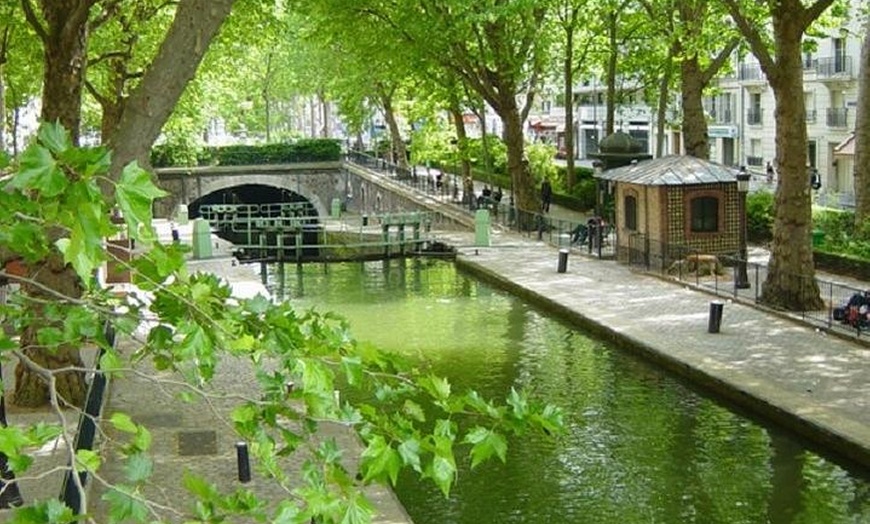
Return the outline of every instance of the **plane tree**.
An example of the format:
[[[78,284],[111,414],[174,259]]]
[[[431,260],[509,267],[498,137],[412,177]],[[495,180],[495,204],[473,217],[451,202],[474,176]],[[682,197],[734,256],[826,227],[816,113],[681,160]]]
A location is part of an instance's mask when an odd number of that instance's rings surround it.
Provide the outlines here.
[[[735,0],[721,0],[750,47],[767,79],[775,98],[776,161],[780,173],[775,195],[773,238],[767,276],[763,284],[760,299],[763,304],[788,310],[802,311],[820,309],[823,305],[815,275],[811,241],[812,224],[810,174],[806,162],[807,141],[805,97],[795,95],[803,92],[802,41],[806,31],[836,0],[816,0],[809,2],[798,0],[765,0],[760,2]]]
[[[863,227],[870,215],[870,17],[868,17],[865,27],[865,32],[860,59],[858,104],[856,116],[854,174],[856,201],[855,219],[857,227]]]
[[[413,56],[450,71],[490,106],[501,119],[507,148],[507,165],[516,205],[521,209],[532,211],[539,209],[539,198],[530,173],[523,162],[524,142],[523,127],[542,78],[546,63],[549,36],[540,30],[549,4],[542,0],[475,2],[459,0],[423,0],[400,6],[394,6],[371,0],[353,3],[359,17],[380,24],[384,31],[399,36],[402,47],[413,49]]]

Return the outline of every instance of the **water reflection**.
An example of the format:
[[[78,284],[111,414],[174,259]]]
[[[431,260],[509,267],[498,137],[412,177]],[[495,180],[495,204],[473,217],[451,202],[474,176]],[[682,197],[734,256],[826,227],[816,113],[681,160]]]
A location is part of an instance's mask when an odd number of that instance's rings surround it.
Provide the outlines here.
[[[788,435],[761,426],[705,398],[645,362],[610,347],[552,319],[522,301],[457,272],[451,263],[426,260],[392,261],[380,263],[286,266],[283,273],[270,266],[269,282],[275,292],[303,306],[333,309],[350,319],[355,337],[420,360],[450,379],[456,389],[473,388],[488,396],[502,396],[515,385],[565,409],[568,431],[557,439],[539,439],[532,435],[511,440],[507,464],[486,464],[469,475],[467,459],[454,490],[446,500],[434,485],[403,477],[396,491],[417,524],[477,523],[772,523],[777,524],[870,522],[870,486],[865,478],[811,453]]]

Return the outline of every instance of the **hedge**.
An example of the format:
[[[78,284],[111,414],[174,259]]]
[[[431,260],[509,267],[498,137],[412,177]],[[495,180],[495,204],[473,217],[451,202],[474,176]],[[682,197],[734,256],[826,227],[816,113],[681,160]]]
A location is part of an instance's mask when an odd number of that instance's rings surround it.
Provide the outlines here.
[[[332,161],[338,161],[341,157],[341,141],[334,139],[303,139],[293,143],[279,143],[253,146],[249,145],[236,145],[216,147],[202,147],[193,152],[188,148],[171,144],[164,144],[153,147],[151,154],[151,162],[153,167],[224,165],[253,165]]]

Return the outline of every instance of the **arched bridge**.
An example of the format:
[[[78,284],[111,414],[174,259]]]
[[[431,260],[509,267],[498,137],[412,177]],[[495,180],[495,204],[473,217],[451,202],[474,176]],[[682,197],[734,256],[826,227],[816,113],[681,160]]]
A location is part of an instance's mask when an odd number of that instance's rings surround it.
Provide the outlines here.
[[[255,204],[296,202],[305,204],[315,211],[319,220],[334,214],[333,206],[337,203],[349,213],[374,214],[420,211],[436,211],[436,222],[444,226],[455,224],[462,228],[473,226],[473,219],[450,206],[440,205],[369,167],[352,162],[333,161],[271,165],[221,166],[166,168],[156,169],[158,184],[171,194],[156,204],[155,216],[167,218],[176,216],[181,204],[187,205],[190,218],[199,217],[198,206],[218,204]]]
[[[267,191],[271,188],[277,194],[291,194],[294,201],[306,201],[317,211],[318,216],[328,216],[333,198],[343,202],[353,193],[353,184],[347,171],[343,170],[341,161],[274,165],[181,167],[156,169],[159,185],[171,195],[161,201],[157,216],[171,216],[181,203],[191,207],[191,212],[196,215],[196,210],[200,204],[227,203],[260,203],[256,202],[246,202],[244,197],[239,196],[239,188],[257,186]]]

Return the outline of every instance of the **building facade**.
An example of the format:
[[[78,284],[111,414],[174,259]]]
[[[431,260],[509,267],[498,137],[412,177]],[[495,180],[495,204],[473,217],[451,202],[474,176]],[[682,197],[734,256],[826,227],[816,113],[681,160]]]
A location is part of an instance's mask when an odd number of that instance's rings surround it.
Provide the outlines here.
[[[825,37],[815,37],[815,50],[806,52],[802,60],[804,88],[802,95],[805,104],[808,141],[806,164],[818,172],[822,184],[817,196],[821,202],[846,207],[854,206],[853,157],[848,146],[855,129],[860,55],[864,27],[859,14],[859,1],[852,0],[850,14],[844,27],[830,30]],[[757,61],[750,55],[741,59],[734,57],[732,73],[718,80],[716,95],[706,98],[705,103],[710,123],[708,132],[711,144],[711,160],[728,165],[745,165],[754,173],[765,173],[768,162],[775,168],[775,101],[773,93]]]
[[[861,0],[851,0],[850,14],[842,27],[829,30],[826,37],[815,37],[815,49],[803,56],[804,100],[807,112],[806,124],[808,133],[807,164],[818,171],[822,184],[817,194],[820,202],[847,207],[854,205],[852,137],[855,129],[860,55],[864,31],[863,20],[859,13]],[[755,175],[765,175],[768,162],[775,168],[775,101],[773,93],[756,59],[750,54],[742,56],[735,52],[729,73],[719,78],[711,95],[705,98],[712,161],[730,166],[744,166]],[[589,79],[575,88],[575,153],[581,161],[598,152],[597,144],[603,137],[606,115],[606,85]],[[618,106],[614,130],[624,131],[643,144],[650,154],[655,150],[656,130],[654,109],[645,105],[639,95],[622,96],[629,101]],[[563,149],[564,108],[552,103],[553,97],[545,97],[527,121],[530,139],[544,137]],[[669,113],[664,140],[664,154],[683,154],[680,129],[672,125],[679,120],[679,115]],[[561,116],[562,128],[554,124]]]

